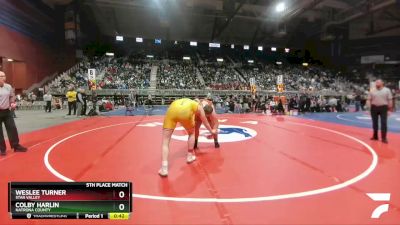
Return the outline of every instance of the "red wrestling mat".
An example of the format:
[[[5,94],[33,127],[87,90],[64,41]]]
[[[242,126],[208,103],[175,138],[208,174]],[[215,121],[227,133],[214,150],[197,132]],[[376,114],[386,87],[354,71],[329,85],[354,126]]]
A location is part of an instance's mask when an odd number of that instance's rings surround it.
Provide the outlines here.
[[[160,178],[157,172],[161,163],[161,131],[163,117],[105,117],[91,118],[33,132],[21,136],[21,143],[31,148],[27,153],[11,153],[0,159],[1,174],[0,179],[0,224],[400,224],[400,165],[399,157],[400,135],[389,134],[389,145],[370,141],[371,130],[289,117],[270,117],[258,115],[221,115],[220,148],[215,150],[206,130],[202,131],[196,163],[186,165],[186,135],[179,127],[175,132],[171,145],[169,178]],[[10,220],[7,211],[7,181],[133,181],[133,215],[129,221],[89,220]],[[390,201],[374,201],[366,193],[390,193]],[[371,218],[375,209],[384,204],[389,204],[388,211],[383,213],[377,218]]]

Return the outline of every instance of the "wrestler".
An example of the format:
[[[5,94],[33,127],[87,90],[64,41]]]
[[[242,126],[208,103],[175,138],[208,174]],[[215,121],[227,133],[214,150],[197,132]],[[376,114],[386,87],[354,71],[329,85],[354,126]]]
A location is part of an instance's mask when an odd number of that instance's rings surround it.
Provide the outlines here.
[[[205,99],[201,99],[203,100],[198,100],[199,103],[203,108],[206,115],[207,120],[210,125],[212,129],[218,131],[219,123],[218,121],[216,112],[213,104],[212,101]],[[200,119],[197,115],[196,117],[195,124],[195,140],[194,149],[198,149],[198,141],[199,133],[202,122],[201,117]],[[211,136],[214,138],[214,144],[215,148],[219,148],[220,146],[218,140],[218,132],[217,132]]]
[[[196,157],[193,150],[194,144],[195,116],[199,118],[207,129],[214,135],[217,133],[217,130],[213,130],[209,124],[204,111],[203,107],[196,101],[186,98],[173,101],[167,110],[163,125],[162,155],[162,165],[159,171],[159,175],[164,177],[168,175],[168,162],[169,146],[170,140],[177,123],[179,122],[185,129],[189,136],[188,139],[188,153],[186,161],[190,163],[196,160]]]

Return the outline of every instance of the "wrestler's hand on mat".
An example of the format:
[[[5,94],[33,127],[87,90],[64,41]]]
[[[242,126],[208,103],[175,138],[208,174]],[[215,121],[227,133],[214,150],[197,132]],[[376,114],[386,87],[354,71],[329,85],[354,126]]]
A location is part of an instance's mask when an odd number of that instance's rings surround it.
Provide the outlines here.
[[[215,135],[218,133],[218,130],[216,129],[212,129],[211,132],[214,136]]]

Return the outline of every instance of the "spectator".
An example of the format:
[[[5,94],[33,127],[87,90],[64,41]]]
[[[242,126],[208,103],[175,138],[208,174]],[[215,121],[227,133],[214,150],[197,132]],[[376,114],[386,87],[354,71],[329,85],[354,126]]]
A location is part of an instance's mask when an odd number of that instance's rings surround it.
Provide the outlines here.
[[[336,109],[336,108],[338,104],[338,100],[334,97],[333,96],[329,99],[328,104],[330,107],[329,111],[332,112],[338,111]]]
[[[282,101],[280,98],[279,101],[277,105],[277,110],[279,114],[284,114],[285,112]]]
[[[67,99],[68,103],[68,114],[66,115],[71,115],[72,107],[74,111],[74,113],[73,115],[76,115],[76,109],[77,97],[77,93],[74,89],[73,87],[70,87],[68,92],[66,94]]]
[[[83,106],[81,115],[84,116],[86,115],[87,107],[87,95],[84,89],[80,89],[83,91],[81,93],[83,102]]]
[[[355,111],[358,112],[360,110],[361,106],[361,95],[358,93],[357,93],[354,100],[355,104]]]
[[[35,93],[32,93],[31,97],[32,103],[33,105],[35,101],[36,101],[37,97]]]
[[[52,96],[49,92],[48,90],[44,96],[43,95],[43,99],[46,103],[45,110],[45,112],[47,112],[51,113],[52,101]]]
[[[79,88],[77,94],[77,102],[76,100],[77,108],[76,106],[77,110],[77,114],[75,114],[79,117],[82,116],[82,111],[84,103],[82,92],[83,92],[81,88]]]

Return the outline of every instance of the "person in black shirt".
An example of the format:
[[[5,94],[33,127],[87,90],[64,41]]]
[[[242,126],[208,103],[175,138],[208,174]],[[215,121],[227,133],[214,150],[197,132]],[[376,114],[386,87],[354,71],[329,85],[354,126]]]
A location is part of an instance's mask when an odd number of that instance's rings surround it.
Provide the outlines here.
[[[235,102],[231,99],[229,103],[229,112],[233,113],[235,108]]]
[[[83,90],[82,89],[78,89],[77,96],[77,112],[76,114],[79,118],[82,114],[82,111],[84,103],[82,95]]]
[[[281,99],[280,98],[277,106],[277,110],[279,114],[284,114],[285,111],[284,110],[283,104]]]
[[[311,98],[307,96],[306,95],[305,102],[305,110],[306,112],[310,112],[311,104]]]
[[[85,91],[85,90],[82,89],[82,93],[81,94],[83,102],[82,111],[81,115],[85,116],[86,115],[87,107],[87,95]]]

